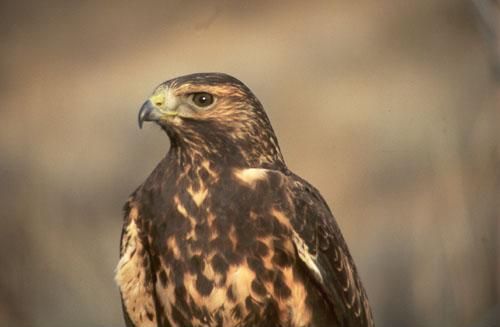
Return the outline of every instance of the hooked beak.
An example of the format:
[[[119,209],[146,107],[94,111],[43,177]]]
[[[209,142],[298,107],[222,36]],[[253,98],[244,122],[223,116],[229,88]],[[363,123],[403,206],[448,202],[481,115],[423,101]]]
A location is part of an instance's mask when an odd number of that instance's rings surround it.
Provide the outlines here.
[[[151,101],[152,100],[147,100],[142,106],[140,109],[138,116],[138,123],[140,128],[142,128],[143,122],[146,121],[157,121],[160,119],[161,115],[158,109]]]
[[[138,116],[138,124],[141,129],[144,121],[153,121],[161,125],[165,123],[170,120],[170,119],[179,115],[178,109],[176,105],[175,106],[175,101],[171,101],[170,106],[166,104],[165,96],[163,93],[159,93],[150,97],[142,106],[139,111]]]

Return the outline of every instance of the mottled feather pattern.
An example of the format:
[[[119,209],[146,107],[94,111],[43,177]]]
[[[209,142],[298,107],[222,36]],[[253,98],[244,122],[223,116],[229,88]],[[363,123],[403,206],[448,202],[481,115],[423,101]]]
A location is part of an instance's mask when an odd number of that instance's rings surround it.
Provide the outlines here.
[[[326,203],[316,189],[287,169],[274,132],[260,102],[243,83],[225,74],[205,73],[185,76],[165,82],[156,89],[154,95],[175,102],[176,108],[161,109],[176,111],[180,103],[190,115],[174,114],[156,121],[171,139],[171,149],[142,185],[132,194],[125,207],[125,216],[116,279],[120,289],[127,327],[166,326],[279,326],[283,327],[374,326],[367,298],[344,240]],[[189,99],[196,91],[212,94],[217,101],[209,109],[195,108]]]
[[[373,319],[366,294],[360,280],[353,260],[338,226],[332,213],[319,191],[300,177],[293,175],[293,185],[291,189],[296,210],[296,219],[292,220],[294,227],[311,249],[311,253],[316,256],[321,270],[327,279],[336,279],[336,283],[325,283],[318,281],[324,291],[328,294],[328,298],[335,299],[333,305],[339,309],[339,303],[343,306],[342,310],[353,312],[345,326],[356,326],[360,324],[364,326],[373,326]]]

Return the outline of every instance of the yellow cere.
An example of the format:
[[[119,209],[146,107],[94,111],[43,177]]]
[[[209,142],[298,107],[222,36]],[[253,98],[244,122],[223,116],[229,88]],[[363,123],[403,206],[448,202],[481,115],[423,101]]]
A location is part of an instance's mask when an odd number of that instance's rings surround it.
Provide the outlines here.
[[[157,107],[162,107],[165,103],[165,97],[164,92],[159,92],[156,94],[152,95],[149,99],[153,105],[154,105]]]

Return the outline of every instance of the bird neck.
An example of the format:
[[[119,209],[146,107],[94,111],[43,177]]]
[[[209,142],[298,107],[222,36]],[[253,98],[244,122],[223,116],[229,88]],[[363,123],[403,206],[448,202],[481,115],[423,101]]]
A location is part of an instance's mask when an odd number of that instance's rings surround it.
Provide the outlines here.
[[[216,131],[212,131],[211,135],[207,136],[199,135],[192,135],[184,132],[182,136],[166,131],[170,139],[171,146],[167,156],[172,164],[174,163],[180,167],[197,167],[207,162],[212,166],[221,170],[228,168],[232,169],[255,168],[261,168],[277,170],[285,172],[287,169],[282,155],[275,137],[257,140],[253,138],[244,138],[237,140],[228,140],[227,135],[217,135]]]

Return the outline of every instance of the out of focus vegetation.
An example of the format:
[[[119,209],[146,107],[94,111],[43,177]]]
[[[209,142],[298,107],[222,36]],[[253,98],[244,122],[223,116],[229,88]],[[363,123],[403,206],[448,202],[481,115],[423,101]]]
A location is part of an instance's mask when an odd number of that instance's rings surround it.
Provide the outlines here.
[[[264,104],[273,123],[289,166],[318,187],[331,205],[353,253],[370,297],[378,326],[487,326],[498,324],[499,227],[500,199],[500,91],[494,81],[491,38],[497,24],[484,25],[473,1],[458,0],[380,1],[329,0],[308,2],[162,1],[153,2],[63,1],[2,2],[0,6],[0,216],[0,326],[123,326],[118,292],[113,280],[121,226],[121,208],[129,193],[141,183],[168,149],[167,137],[156,127],[136,128],[137,109],[158,82],[183,74],[204,71],[228,72],[246,82]]]

